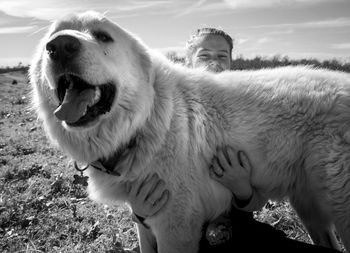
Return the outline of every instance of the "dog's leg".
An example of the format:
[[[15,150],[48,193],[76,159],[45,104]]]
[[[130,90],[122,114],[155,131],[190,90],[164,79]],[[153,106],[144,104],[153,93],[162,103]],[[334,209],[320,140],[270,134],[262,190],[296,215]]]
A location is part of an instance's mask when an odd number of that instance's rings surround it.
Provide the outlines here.
[[[156,240],[151,230],[146,228],[142,225],[137,224],[138,231],[139,237],[140,246],[141,250],[142,253],[157,253],[157,245]]]
[[[328,202],[332,209],[332,216],[338,233],[347,251],[350,252],[350,144],[343,138],[336,138],[331,146],[331,150],[328,152],[328,156],[326,160],[326,182],[328,198]]]
[[[162,213],[160,218],[158,215],[157,220],[151,221],[152,225],[155,228],[153,232],[156,238],[157,243],[157,247],[158,253],[197,253],[199,249],[199,243],[202,236],[202,227],[204,223],[204,219],[198,213],[190,215],[186,210],[183,210],[183,213],[170,213],[166,214]]]
[[[333,226],[330,216],[324,210],[321,206],[312,192],[312,190],[308,188],[309,189],[304,189],[303,193],[290,197],[290,201],[295,210],[302,221],[314,243],[322,246],[336,249],[340,249],[339,243],[338,243],[334,233]]]
[[[197,253],[199,250],[199,243],[202,235],[201,226],[192,224],[193,227],[188,227],[184,228],[184,227],[178,228],[172,227],[170,230],[158,231],[161,232],[157,234],[157,239],[158,253]]]

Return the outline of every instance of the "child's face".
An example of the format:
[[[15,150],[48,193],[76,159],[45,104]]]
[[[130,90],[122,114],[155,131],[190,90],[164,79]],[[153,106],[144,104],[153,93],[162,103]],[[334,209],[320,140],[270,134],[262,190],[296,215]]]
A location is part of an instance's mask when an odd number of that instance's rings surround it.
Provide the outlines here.
[[[231,60],[231,56],[230,47],[228,43],[222,36],[218,35],[208,35],[200,37],[197,43],[197,47],[192,56],[192,68],[204,67],[206,70],[214,72],[219,72],[230,69]]]

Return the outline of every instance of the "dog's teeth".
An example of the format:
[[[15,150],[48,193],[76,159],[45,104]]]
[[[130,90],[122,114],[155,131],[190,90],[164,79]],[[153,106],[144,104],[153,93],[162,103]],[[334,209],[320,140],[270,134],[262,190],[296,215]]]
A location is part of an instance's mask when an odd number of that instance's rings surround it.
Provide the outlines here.
[[[89,101],[88,106],[92,107],[94,105],[98,102],[99,102],[101,95],[101,91],[99,87],[96,87],[95,90],[94,97]]]
[[[93,104],[96,104],[100,99],[101,95],[101,91],[99,87],[96,87],[94,99]]]
[[[69,89],[73,89],[73,85],[74,85],[72,81],[69,81]]]
[[[72,89],[74,85],[74,84],[69,74],[67,74],[65,75],[66,81],[69,85],[68,89]]]

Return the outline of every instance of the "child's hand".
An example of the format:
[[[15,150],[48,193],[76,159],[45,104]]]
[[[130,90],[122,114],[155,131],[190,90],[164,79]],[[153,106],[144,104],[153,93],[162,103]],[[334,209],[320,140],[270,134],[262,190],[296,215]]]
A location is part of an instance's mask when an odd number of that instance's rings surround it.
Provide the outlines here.
[[[246,155],[241,151],[237,153],[233,148],[229,147],[219,148],[216,155],[213,159],[212,164],[210,168],[210,176],[215,180],[219,182],[231,190],[236,197],[241,200],[245,200],[251,198],[253,191],[250,181],[250,177],[251,167],[248,159]]]
[[[165,182],[159,178],[157,174],[153,174],[146,177],[143,181],[139,180],[132,182],[126,183],[126,192],[128,195],[128,199],[134,213],[135,214],[140,217],[145,218],[152,216],[159,212],[166,204],[169,198],[169,192],[166,188]]]

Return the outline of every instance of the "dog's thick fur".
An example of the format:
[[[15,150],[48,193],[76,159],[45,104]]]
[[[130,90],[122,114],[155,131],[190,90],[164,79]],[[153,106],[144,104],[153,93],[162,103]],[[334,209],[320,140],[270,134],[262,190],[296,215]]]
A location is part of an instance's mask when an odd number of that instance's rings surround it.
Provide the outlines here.
[[[132,35],[98,13],[89,12],[70,16],[53,24],[48,34],[44,37],[31,67],[31,80],[35,107],[51,140],[74,159],[88,163],[109,155],[135,137],[137,145],[130,149],[118,167],[123,172],[119,178],[89,167],[89,193],[92,198],[99,201],[127,201],[121,182],[145,178],[148,174],[156,172],[165,181],[172,195],[166,207],[158,215],[145,220],[153,232],[140,230],[142,252],[155,252],[149,238],[155,236],[158,253],[197,252],[203,223],[219,215],[230,207],[231,192],[210,178],[208,168],[217,147],[228,145],[247,152],[253,166],[251,183],[264,198],[278,199],[288,197],[309,231],[315,242],[327,246],[334,246],[331,230],[333,223],[348,251],[350,250],[350,75],[343,73],[300,67],[289,67],[270,70],[229,72],[216,75],[175,65],[150,50]],[[81,52],[69,64],[66,71],[75,73],[90,83],[97,84],[111,82],[117,87],[117,93],[111,110],[87,127],[72,127],[57,119],[53,113],[59,103],[54,91],[57,87],[56,70],[45,49],[46,44],[53,36],[68,35],[79,39],[82,44]],[[103,43],[92,36],[95,30],[103,30],[113,38],[113,42]]]

